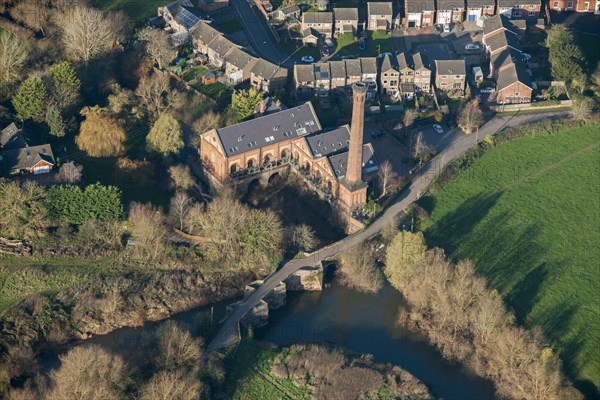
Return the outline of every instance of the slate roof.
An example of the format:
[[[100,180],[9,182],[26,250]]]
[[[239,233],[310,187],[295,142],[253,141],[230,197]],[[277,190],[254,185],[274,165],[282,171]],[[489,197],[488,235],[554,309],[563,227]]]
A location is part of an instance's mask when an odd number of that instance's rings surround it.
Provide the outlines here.
[[[295,72],[294,74],[297,82],[314,82],[315,78],[314,73],[314,69],[312,64],[308,65],[296,64],[294,67]]]
[[[411,62],[412,68],[416,70],[421,68],[430,69],[429,64],[429,62],[427,58],[419,52],[415,53],[411,56]]]
[[[464,8],[464,2],[455,0],[437,0],[437,11],[446,10],[451,10],[454,8],[460,8],[460,9]]]
[[[467,0],[467,8],[474,9],[478,9],[488,5],[492,6],[496,5],[494,0]]]
[[[501,90],[508,87],[516,82],[520,82],[524,84],[530,88],[532,88],[531,78],[527,72],[525,67],[519,63],[510,66],[504,70],[500,71],[498,75],[497,84],[497,90]]]
[[[511,33],[505,31],[501,31],[493,35],[485,37],[485,43],[490,49],[490,54],[504,47],[508,46],[513,48],[521,52],[521,47],[517,36]]]
[[[404,52],[402,52],[396,56],[397,66],[398,64],[398,69],[400,70],[404,69],[409,68],[408,61],[407,63],[407,58]]]
[[[333,14],[330,12],[306,12],[302,14],[302,23],[333,23]]]
[[[302,33],[303,38],[306,38],[310,36],[313,36],[317,38],[320,36],[320,33],[315,29],[311,27],[303,30]]]
[[[6,150],[25,147],[27,146],[27,142],[23,134],[22,130],[18,128],[14,122],[3,129],[0,134],[0,147],[2,150]]]
[[[373,14],[378,15],[392,15],[392,3],[390,2],[368,2],[367,4],[368,10],[368,14],[369,16]]]
[[[232,42],[223,36],[217,36],[207,45],[211,50],[217,54],[222,57],[232,48],[237,46]]]
[[[300,8],[296,5],[292,5],[294,6],[290,6],[282,8],[276,11],[283,13],[285,15],[290,15],[292,14],[300,11]]]
[[[439,75],[466,75],[466,65],[464,60],[436,60],[436,73]]]
[[[205,22],[201,22],[195,26],[191,33],[193,37],[198,39],[202,42],[206,44],[210,43],[215,37],[222,35],[221,32],[216,29],[209,24]]]
[[[333,9],[335,20],[338,21],[343,20],[358,21],[359,17],[358,16],[358,9],[356,8],[335,8]]]
[[[275,76],[276,74],[287,75],[287,70],[261,58],[259,58],[252,68],[251,73],[264,79],[269,80]]]
[[[333,130],[323,133],[306,137],[306,140],[311,153],[314,158],[325,156],[327,156],[348,150],[350,135],[349,125],[344,125]]]
[[[12,172],[10,171],[29,169],[35,166],[39,162],[43,160],[54,165],[55,162],[51,147],[48,143],[43,145],[7,150],[0,152],[0,173],[5,174]]]
[[[346,74],[346,65],[345,61],[341,60],[343,61],[331,61],[329,62],[331,75],[331,78],[336,79],[345,79],[347,75]]]
[[[364,58],[360,58],[362,75],[363,74],[377,74],[377,65],[376,58],[374,57],[362,57]]]
[[[424,11],[435,11],[436,7],[435,6],[434,0],[407,0],[405,5],[407,13],[421,13]]]
[[[346,61],[345,59],[346,65],[346,72],[348,77],[360,77],[362,73],[361,63],[361,59],[347,59]]]
[[[348,150],[343,152],[328,156],[328,160],[332,168],[337,179],[340,180],[345,176],[347,168]],[[362,161],[363,159],[362,173],[365,174],[371,173],[377,171],[378,167],[378,162],[374,154],[374,151],[371,144],[363,144]]]
[[[252,56],[246,52],[236,47],[232,47],[230,51],[228,51],[224,58],[226,62],[233,65],[238,68],[243,70],[245,68],[250,64],[256,62],[256,58]]]
[[[238,154],[257,148],[287,140],[293,137],[304,136],[321,131],[321,126],[317,116],[310,102],[307,102],[302,105],[263,116],[227,127],[216,129],[217,136],[220,140],[227,157]]]

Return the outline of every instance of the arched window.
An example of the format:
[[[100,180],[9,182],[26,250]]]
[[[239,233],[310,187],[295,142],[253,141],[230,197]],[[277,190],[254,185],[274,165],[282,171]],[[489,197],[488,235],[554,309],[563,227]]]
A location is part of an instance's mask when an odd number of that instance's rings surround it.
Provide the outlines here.
[[[237,164],[232,164],[230,168],[230,172],[233,173],[237,172]]]
[[[310,170],[310,165],[308,161],[307,161],[305,165],[305,169],[308,170]]]
[[[267,153],[267,155],[265,155],[264,160],[264,164],[268,164],[270,161],[270,157]]]
[[[247,162],[247,168],[252,168],[254,163],[254,160],[253,159],[249,159]]]
[[[286,150],[282,150],[281,153],[281,158],[284,159],[287,157],[287,153]]]
[[[297,162],[299,159],[299,154],[297,151],[294,153],[294,157]]]

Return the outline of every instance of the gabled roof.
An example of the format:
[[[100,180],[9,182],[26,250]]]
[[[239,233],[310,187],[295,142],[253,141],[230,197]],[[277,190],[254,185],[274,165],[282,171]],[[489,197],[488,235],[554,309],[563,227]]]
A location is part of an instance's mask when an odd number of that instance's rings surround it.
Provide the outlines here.
[[[358,21],[359,17],[358,16],[358,9],[356,8],[334,8],[333,10],[335,21],[343,20]]]
[[[390,2],[369,2],[367,3],[368,11],[368,15],[374,14],[377,15],[392,15],[392,3]]]
[[[531,78],[527,72],[525,67],[518,63],[509,66],[509,67],[499,72],[497,82],[497,91],[502,90],[512,85],[517,82],[520,82],[530,88],[532,88]]]
[[[345,59],[346,67],[346,72],[348,77],[360,77],[362,73],[361,63],[361,59],[347,59],[346,61]]]
[[[282,8],[276,11],[283,13],[285,15],[289,15],[300,11],[300,8],[296,5],[292,5],[294,6],[290,6]]]
[[[314,68],[312,64],[307,65],[301,64],[295,64],[294,67],[294,75],[297,82],[314,82],[315,78],[314,73]]]
[[[283,141],[295,137],[308,135],[317,132],[321,130],[321,126],[317,116],[310,102],[307,102],[302,105],[270,114],[224,128],[220,128],[215,130],[227,157],[238,154],[257,148]]]
[[[302,31],[302,36],[303,38],[307,38],[311,36],[318,38],[320,35],[320,33],[315,29],[311,27],[309,28],[307,28]]]
[[[466,67],[465,60],[436,60],[436,73],[439,75],[466,75]]]
[[[503,15],[495,15],[487,18],[484,22],[484,35],[488,35],[500,29],[506,30],[516,35],[518,34],[519,30],[525,29],[525,26],[516,20],[511,20],[507,17]],[[525,22],[523,19],[522,21],[524,24]]]
[[[397,70],[395,67],[395,62],[393,62],[392,58],[389,54],[385,54],[383,58],[382,59],[380,70],[382,72],[387,71],[391,69]]]
[[[405,6],[408,13],[421,13],[424,11],[435,11],[436,9],[434,0],[406,0]]]
[[[302,14],[302,23],[333,23],[333,14],[330,12],[306,12]]]
[[[411,56],[411,63],[412,67],[414,70],[426,68],[424,69],[430,69],[429,62],[427,58],[419,52],[415,53]]]
[[[508,46],[516,50],[521,51],[521,47],[517,36],[509,32],[505,31],[499,31],[498,33],[491,35],[485,37],[485,43],[489,48],[491,54],[499,50]]]
[[[348,151],[328,156],[328,160],[337,179],[340,180],[345,177],[347,169]],[[362,173],[366,174],[374,172],[378,170],[378,162],[374,154],[374,151],[371,144],[364,144],[362,154],[363,165],[362,166]]]
[[[23,134],[22,130],[18,128],[14,122],[3,129],[0,134],[0,149],[5,150],[20,148],[27,146],[27,142]]]
[[[197,39],[206,44],[210,43],[215,37],[222,35],[222,33],[213,27],[209,24],[202,21],[194,27],[191,31],[192,37]]]
[[[325,62],[321,63],[317,63],[313,64],[314,66],[314,72],[315,78],[317,81],[324,80],[330,81],[331,77],[329,65],[329,64]]]
[[[374,57],[362,57],[364,58],[360,58],[361,64],[361,70],[363,75],[366,74],[377,74],[377,65],[376,58]]]
[[[346,74],[346,64],[344,60],[340,61],[331,61],[329,62],[331,75],[331,78],[336,79],[345,79],[347,75]]]
[[[232,42],[223,36],[217,36],[207,45],[213,52],[217,53],[221,57],[225,56],[230,49],[237,46]]]
[[[192,28],[201,21],[202,14],[201,10],[193,6],[190,0],[181,0],[173,2],[166,7],[169,12],[173,17],[176,22],[183,26],[188,30]]]
[[[396,57],[396,61],[398,66],[398,70],[402,70],[408,68],[409,68],[408,61],[405,53],[403,52],[401,53],[399,53]]]
[[[266,80],[270,80],[272,78],[276,75],[281,75],[283,76],[287,75],[287,70],[261,58],[259,58],[252,68],[251,73],[262,78]]]
[[[491,57],[492,71],[498,71],[504,67],[519,62],[522,58],[522,54],[518,51],[510,47],[505,49],[492,55]]]
[[[483,7],[484,6],[495,6],[495,1],[493,0],[467,0],[467,8],[474,9],[478,9]]]
[[[464,4],[463,1],[459,2],[455,0],[437,0],[437,11],[446,10],[451,10],[454,8],[460,8],[460,9],[464,8]]]
[[[236,47],[232,47],[227,53],[224,58],[226,62],[240,69],[244,69],[255,62],[256,62],[256,58],[252,56],[246,52]]]
[[[41,145],[2,151],[0,153],[0,173],[5,174],[15,170],[23,170],[32,168],[41,161],[44,161],[53,165],[55,164],[55,162],[51,147],[48,143]]]
[[[350,136],[349,125],[344,125],[333,130],[323,133],[306,137],[306,140],[311,153],[314,158],[330,155],[348,150]]]

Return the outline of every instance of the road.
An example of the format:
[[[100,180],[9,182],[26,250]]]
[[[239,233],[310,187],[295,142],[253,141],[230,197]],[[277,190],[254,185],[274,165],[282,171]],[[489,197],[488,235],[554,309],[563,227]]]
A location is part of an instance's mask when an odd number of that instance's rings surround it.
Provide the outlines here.
[[[221,329],[209,345],[206,352],[207,356],[220,349],[237,343],[239,335],[238,328],[240,319],[255,306],[280,283],[301,267],[315,265],[321,261],[328,259],[345,250],[377,235],[384,227],[393,222],[397,215],[406,210],[410,204],[417,200],[426,192],[428,187],[447,164],[458,158],[477,142],[482,140],[486,135],[493,135],[508,127],[514,127],[549,119],[556,119],[569,116],[567,111],[538,114],[529,114],[494,117],[479,129],[478,135],[464,135],[458,131],[452,132],[451,141],[446,147],[416,173],[411,184],[396,201],[380,217],[367,227],[331,245],[321,249],[302,259],[293,259],[286,262],[276,271],[267,277],[262,285],[230,314],[225,320]]]
[[[234,7],[244,28],[245,33],[251,43],[253,48],[259,56],[275,64],[289,68],[293,67],[295,59],[282,51],[275,39],[264,17],[253,2],[251,3],[247,0],[230,0]]]

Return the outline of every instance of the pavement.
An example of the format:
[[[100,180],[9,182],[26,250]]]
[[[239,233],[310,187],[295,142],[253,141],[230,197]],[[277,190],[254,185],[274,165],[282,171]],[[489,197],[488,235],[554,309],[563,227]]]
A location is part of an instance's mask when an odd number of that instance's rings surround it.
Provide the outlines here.
[[[210,343],[205,353],[205,357],[223,348],[236,344],[240,336],[239,325],[240,319],[256,305],[281,282],[303,266],[312,266],[366,240],[374,237],[385,227],[394,221],[398,215],[404,211],[427,191],[428,187],[443,169],[447,165],[462,155],[471,147],[488,135],[494,135],[506,128],[519,126],[550,119],[557,119],[569,116],[567,111],[536,114],[528,114],[494,117],[488,120],[479,130],[477,135],[465,135],[456,130],[450,133],[448,142],[436,156],[417,171],[411,184],[380,217],[364,229],[346,237],[339,241],[314,252],[305,258],[284,261],[280,268],[265,278],[264,283],[226,318],[220,330]]]

